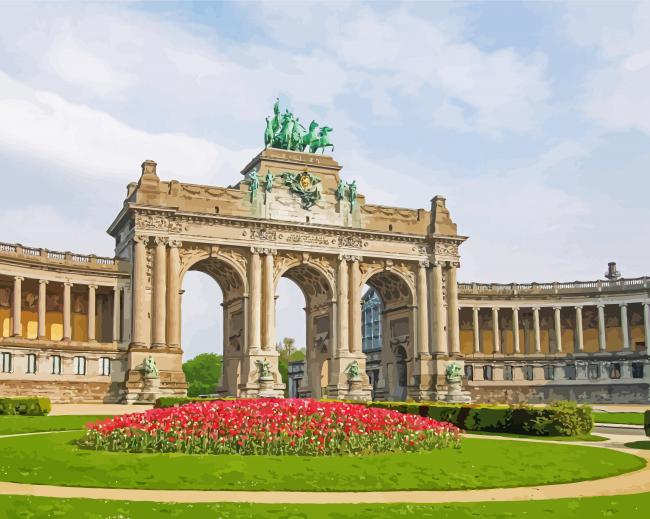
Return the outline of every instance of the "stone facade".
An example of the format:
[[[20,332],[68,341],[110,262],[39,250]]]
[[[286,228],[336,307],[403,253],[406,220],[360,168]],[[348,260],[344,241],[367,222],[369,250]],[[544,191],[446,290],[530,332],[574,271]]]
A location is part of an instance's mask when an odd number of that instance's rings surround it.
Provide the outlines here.
[[[285,388],[278,372],[275,344],[275,294],[279,278],[288,277],[299,285],[306,298],[307,357],[293,392],[305,396],[428,400],[441,399],[446,393],[445,368],[451,360],[465,366],[468,387],[475,400],[540,400],[562,394],[588,400],[648,401],[648,279],[569,284],[496,285],[458,284],[459,247],[466,238],[458,234],[442,196],[433,197],[430,210],[413,210],[367,204],[364,195],[341,195],[340,167],[331,157],[266,148],[241,170],[244,179],[227,188],[160,180],[155,161],[144,161],[139,182],[129,184],[124,206],[108,229],[116,244],[115,260],[0,244],[0,309],[2,369],[0,373],[0,394],[44,394],[56,401],[141,402],[145,383],[141,367],[145,357],[153,356],[160,371],[160,395],[183,395],[187,386],[183,375],[180,314],[183,277],[190,270],[204,272],[218,283],[223,292],[224,372],[220,394],[237,396],[282,395]],[[381,347],[368,352],[362,349],[362,288],[367,284],[377,292],[382,302]],[[361,368],[361,381],[349,381],[345,371],[355,361]],[[313,200],[306,204],[302,189],[309,189]],[[269,181],[255,183],[253,171]]]

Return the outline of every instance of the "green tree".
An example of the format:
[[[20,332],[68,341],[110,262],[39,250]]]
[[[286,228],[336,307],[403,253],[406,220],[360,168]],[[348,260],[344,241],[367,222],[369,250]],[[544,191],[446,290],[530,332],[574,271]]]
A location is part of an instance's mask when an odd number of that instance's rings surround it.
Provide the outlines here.
[[[299,348],[295,347],[295,339],[287,337],[285,337],[281,343],[277,343],[276,347],[279,354],[278,363],[278,369],[283,382],[286,384],[288,383],[288,366],[289,362],[298,361],[303,361],[305,358],[305,348]]]
[[[203,353],[183,363],[183,368],[188,386],[188,396],[193,397],[203,394],[211,394],[215,392],[221,377],[223,359],[221,355],[210,353]]]

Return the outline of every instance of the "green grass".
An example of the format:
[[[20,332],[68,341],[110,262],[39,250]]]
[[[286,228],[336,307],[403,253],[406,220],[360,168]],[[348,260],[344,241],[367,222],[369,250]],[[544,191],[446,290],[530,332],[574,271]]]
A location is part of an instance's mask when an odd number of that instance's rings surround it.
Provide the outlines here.
[[[594,442],[607,441],[606,437],[591,434],[587,434],[575,436],[540,436],[511,433],[507,433],[482,431],[467,431],[467,434],[487,436],[499,436],[516,438],[520,438],[549,441],[568,442],[573,442],[577,441],[586,442]]]
[[[15,434],[35,432],[71,430],[78,430],[83,429],[84,425],[95,420],[108,418],[108,416],[98,415],[55,416],[38,416],[0,415],[0,435]]]
[[[596,423],[624,424],[633,425],[643,425],[644,415],[643,413],[627,412],[593,412]]]
[[[638,457],[613,450],[570,445],[483,439],[463,439],[461,449],[447,449],[423,453],[399,453],[362,457],[234,456],[167,454],[136,454],[116,452],[99,452],[79,449],[73,442],[80,437],[79,431],[46,435],[0,438],[0,479],[12,482],[92,487],[168,489],[352,491],[401,490],[445,490],[539,485],[602,478],[642,468],[646,463]]]
[[[27,519],[58,517],[69,519],[117,519],[159,517],[179,519],[198,519],[213,518],[234,519],[263,518],[286,519],[376,519],[401,517],[443,519],[470,519],[525,518],[574,519],[578,517],[618,519],[645,518],[650,507],[650,493],[623,496],[582,498],[520,502],[490,502],[423,505],[407,504],[360,504],[314,505],[250,504],[223,503],[215,504],[175,504],[77,499],[57,499],[16,496],[0,496],[0,517]]]

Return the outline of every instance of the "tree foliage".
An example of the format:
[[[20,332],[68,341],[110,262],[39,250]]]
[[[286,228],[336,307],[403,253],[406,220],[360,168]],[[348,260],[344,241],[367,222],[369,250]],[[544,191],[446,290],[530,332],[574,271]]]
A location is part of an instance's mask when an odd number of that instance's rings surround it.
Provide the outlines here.
[[[188,396],[194,397],[205,394],[214,394],[221,378],[223,357],[221,355],[210,353],[202,353],[182,364],[188,386]]]

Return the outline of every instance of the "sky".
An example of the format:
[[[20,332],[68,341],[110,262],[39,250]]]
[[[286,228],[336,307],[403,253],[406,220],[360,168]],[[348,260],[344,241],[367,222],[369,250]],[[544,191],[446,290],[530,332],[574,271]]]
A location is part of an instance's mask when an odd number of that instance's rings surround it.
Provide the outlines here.
[[[114,244],[105,231],[122,205],[128,183],[137,180],[143,159],[156,159],[160,178],[224,186],[238,181],[240,169],[263,147],[264,117],[270,114],[276,96],[304,121],[314,119],[335,129],[330,136],[345,179],[355,180],[370,203],[429,209],[432,196],[444,195],[460,234],[470,237],[461,249],[459,280],[488,282],[567,281],[602,278],[608,261],[616,261],[624,277],[649,275],[650,229],[650,30],[650,2],[411,2],[351,3],[333,2],[155,3],[0,3],[0,241],[111,256]],[[187,359],[201,352],[221,351],[220,290],[210,278],[191,272],[184,281],[183,346]],[[282,280],[278,303],[278,337],[291,336],[304,343],[303,297],[293,282]]]

